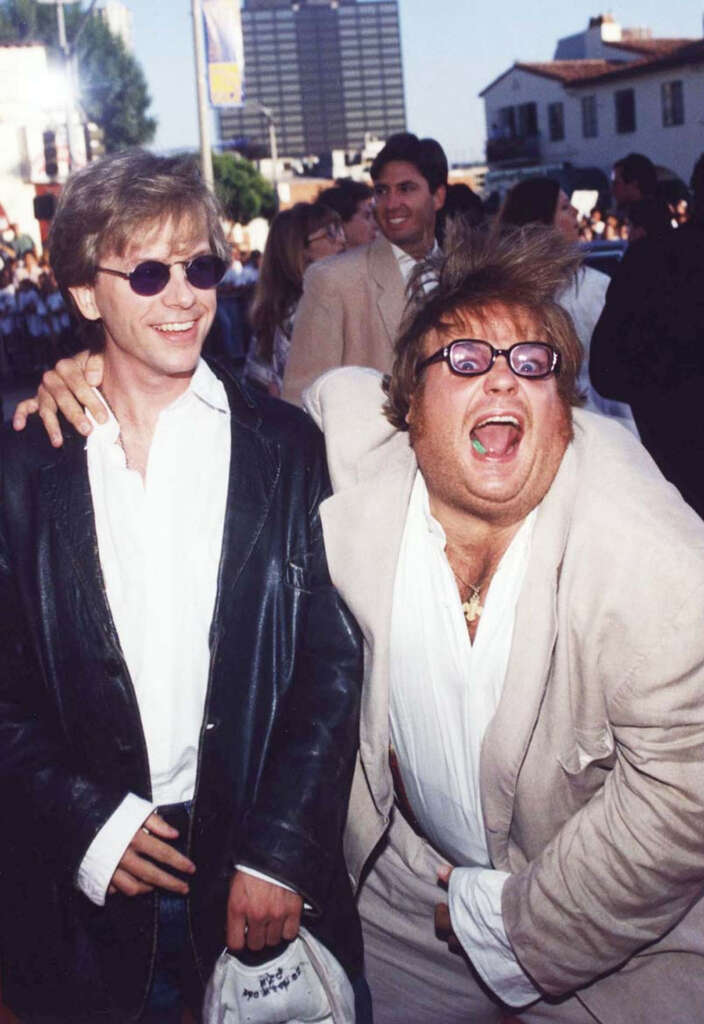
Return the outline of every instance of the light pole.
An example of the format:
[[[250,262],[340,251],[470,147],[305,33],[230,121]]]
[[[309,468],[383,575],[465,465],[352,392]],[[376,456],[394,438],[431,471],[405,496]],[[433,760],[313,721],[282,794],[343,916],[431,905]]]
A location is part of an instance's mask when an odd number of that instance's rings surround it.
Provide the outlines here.
[[[254,99],[249,99],[244,103],[244,107],[250,109],[254,109],[261,113],[266,119],[268,127],[270,155],[272,168],[271,173],[271,180],[275,195],[275,199],[278,205],[278,153],[275,121],[272,109],[266,106],[258,100]]]
[[[204,39],[202,10],[200,0],[192,0],[193,33],[195,58],[199,129],[201,156],[201,165],[203,178],[207,185],[212,188],[214,180],[208,118],[209,113],[204,55]]]
[[[78,76],[75,57],[77,41],[86,25],[95,5],[98,0],[91,0],[71,44],[68,44],[65,25],[64,5],[74,0],[37,0],[42,4],[56,5],[57,13],[57,22],[58,44],[62,52],[64,61],[64,69],[68,93],[66,103],[66,136],[69,170],[73,168],[72,148],[73,117],[78,91]]]

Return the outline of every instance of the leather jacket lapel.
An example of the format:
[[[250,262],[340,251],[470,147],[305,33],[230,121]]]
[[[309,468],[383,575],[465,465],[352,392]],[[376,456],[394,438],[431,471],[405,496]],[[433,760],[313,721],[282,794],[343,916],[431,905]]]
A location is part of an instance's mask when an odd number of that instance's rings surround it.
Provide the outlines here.
[[[62,547],[63,555],[59,565],[69,565],[84,592],[86,604],[113,646],[120,647],[109,607],[99,557],[97,536],[88,473],[84,438],[68,435],[61,450],[56,453],[56,458],[42,469],[40,481],[40,521],[50,524]]]
[[[231,449],[227,504],[223,535],[223,543],[218,576],[218,587],[213,626],[220,620],[219,610],[221,598],[233,592],[270,512],[272,499],[281,471],[280,457],[276,445],[265,443],[256,431],[231,415]]]

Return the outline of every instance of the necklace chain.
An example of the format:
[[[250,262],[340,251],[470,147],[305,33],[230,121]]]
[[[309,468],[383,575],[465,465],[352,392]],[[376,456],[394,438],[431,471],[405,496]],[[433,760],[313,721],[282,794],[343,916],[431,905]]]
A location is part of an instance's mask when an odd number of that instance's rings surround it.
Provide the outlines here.
[[[465,580],[458,574],[450,563],[451,570],[457,582],[472,592],[469,594],[462,604],[462,609],[466,620],[468,624],[473,623],[481,615],[484,610],[480,600],[481,588],[470,582]]]

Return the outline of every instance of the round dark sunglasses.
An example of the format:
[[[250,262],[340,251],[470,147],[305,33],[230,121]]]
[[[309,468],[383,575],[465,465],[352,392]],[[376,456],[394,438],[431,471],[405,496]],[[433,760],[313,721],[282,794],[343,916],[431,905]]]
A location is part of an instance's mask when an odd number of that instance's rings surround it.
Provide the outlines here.
[[[186,279],[194,287],[200,289],[210,289],[216,287],[222,279],[227,268],[227,263],[218,256],[211,254],[203,254],[187,261],[182,260],[169,264],[154,260],[147,260],[140,263],[129,273],[114,269],[98,266],[96,270],[126,279],[135,293],[141,296],[153,296],[163,291],[169,282],[172,265],[183,265]]]
[[[476,339],[457,339],[438,350],[430,356],[417,362],[415,371],[417,376],[428,366],[437,362],[446,361],[453,373],[463,376],[474,376],[487,373],[494,364],[497,357],[502,356],[506,359],[512,372],[518,376],[531,379],[542,379],[559,372],[560,362],[560,354],[548,343],[532,341],[519,342],[506,349],[496,349],[487,341]]]

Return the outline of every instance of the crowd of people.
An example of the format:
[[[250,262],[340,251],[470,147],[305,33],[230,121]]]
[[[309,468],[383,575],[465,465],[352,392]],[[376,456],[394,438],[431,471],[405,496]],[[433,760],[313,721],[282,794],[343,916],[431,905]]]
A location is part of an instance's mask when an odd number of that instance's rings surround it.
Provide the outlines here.
[[[29,236],[17,235],[13,227],[13,239],[0,245],[0,381],[36,373],[60,358],[73,352],[69,313],[53,275],[47,252],[38,257],[33,242],[31,248],[21,244]],[[15,239],[21,242],[13,249],[10,242]]]
[[[371,192],[341,185],[274,218],[253,295],[251,345],[238,374],[200,357],[218,310],[217,291],[232,261],[213,197],[188,162],[129,151],[90,165],[68,181],[51,230],[51,265],[88,345],[50,371],[0,439],[0,814],[0,963],[4,999],[27,1024],[179,1024],[187,1007],[195,1020],[351,1024],[677,1024],[698,1019],[704,1000],[704,506],[698,505],[704,445],[698,419],[702,382],[704,157],[694,169],[691,219],[681,227],[632,241],[612,280],[582,265],[577,212],[557,182],[545,177],[517,184],[492,220],[469,189],[450,190],[446,155],[438,142],[404,133],[389,138],[370,166]],[[655,197],[655,172],[647,158],[634,154],[614,164],[613,198],[620,211]]]

